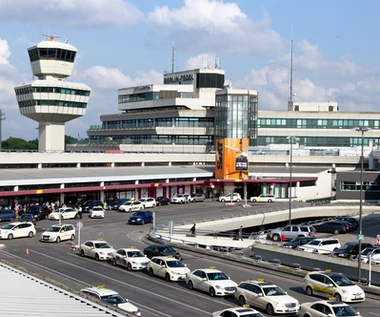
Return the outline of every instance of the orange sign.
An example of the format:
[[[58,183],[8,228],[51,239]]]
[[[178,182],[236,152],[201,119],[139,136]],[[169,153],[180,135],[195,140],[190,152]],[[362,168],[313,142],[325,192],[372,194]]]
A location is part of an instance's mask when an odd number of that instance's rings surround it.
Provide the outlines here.
[[[248,179],[248,154],[243,151],[248,147],[248,139],[235,139],[229,138],[227,139],[217,139],[215,148],[216,154],[215,173],[216,179]]]

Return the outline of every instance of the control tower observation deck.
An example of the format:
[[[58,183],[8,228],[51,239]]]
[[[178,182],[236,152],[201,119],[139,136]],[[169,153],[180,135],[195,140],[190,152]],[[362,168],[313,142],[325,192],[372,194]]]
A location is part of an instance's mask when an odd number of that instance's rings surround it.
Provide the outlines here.
[[[23,83],[19,86],[15,87],[15,91],[17,100],[21,114],[33,120],[39,122],[38,132],[39,138],[39,152],[52,151],[65,151],[65,123],[81,116],[85,114],[90,95],[91,89],[86,85],[82,83],[76,83],[65,81],[71,75],[77,51],[75,47],[68,43],[57,41],[58,37],[48,35],[49,40],[45,40],[32,47],[28,48],[28,52],[33,73],[39,79],[32,81]]]

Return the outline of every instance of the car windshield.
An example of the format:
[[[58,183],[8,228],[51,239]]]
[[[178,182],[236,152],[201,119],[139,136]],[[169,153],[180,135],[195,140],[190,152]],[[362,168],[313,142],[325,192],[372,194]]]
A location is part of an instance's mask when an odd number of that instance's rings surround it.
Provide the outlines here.
[[[227,275],[222,272],[209,272],[211,273],[207,273],[208,279],[211,280],[227,280],[229,279]]]
[[[132,203],[133,202],[128,202],[130,201],[126,202],[122,205],[131,205]]]
[[[96,249],[100,249],[111,248],[111,247],[108,243],[102,242],[97,242],[94,244]]]
[[[167,261],[167,266],[172,268],[185,267],[185,266],[182,262],[178,261]]]
[[[49,227],[47,230],[47,232],[59,232],[61,228],[60,227],[52,226],[53,227]]]
[[[168,247],[162,247],[158,249],[162,250],[160,251],[165,253],[168,252],[175,252],[173,253],[177,252],[170,246],[166,246]]]
[[[366,248],[360,253],[363,255],[367,255],[375,249],[373,248]]]
[[[132,215],[134,216],[143,216],[146,214],[143,212],[137,212]]]
[[[102,296],[101,299],[108,302],[109,301],[115,301],[116,304],[120,304],[128,302],[123,298],[123,297],[118,294],[110,294],[112,295]]]
[[[335,275],[330,278],[339,286],[351,286],[356,285],[346,277],[342,275]]]
[[[266,296],[281,296],[286,295],[285,291],[280,288],[281,287],[274,286],[272,287],[267,287],[263,288],[263,290]]]
[[[347,305],[347,306],[332,307],[332,308],[334,312],[336,317],[341,316],[345,317],[352,316],[358,316],[358,315],[353,308]]]
[[[13,228],[15,226],[11,224],[8,224],[2,227],[3,230],[9,230]]]
[[[129,251],[127,252],[128,256],[129,257],[144,257],[144,254],[140,251]]]
[[[249,313],[247,314],[241,315],[239,316],[246,317],[262,317],[264,316],[260,313]]]
[[[348,250],[352,248],[354,246],[350,244],[345,244],[339,248],[337,249],[342,250]]]
[[[21,215],[19,219],[21,220],[25,220],[23,219],[28,220],[33,219],[33,215],[29,214],[23,214],[25,215]]]
[[[308,243],[310,245],[319,245],[321,241],[319,240],[313,240]]]

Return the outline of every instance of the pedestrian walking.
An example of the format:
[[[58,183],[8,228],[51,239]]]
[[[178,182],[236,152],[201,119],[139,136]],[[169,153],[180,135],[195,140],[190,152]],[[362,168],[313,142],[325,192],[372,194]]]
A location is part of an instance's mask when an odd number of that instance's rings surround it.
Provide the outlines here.
[[[82,219],[82,207],[80,204],[78,207],[78,214],[80,219]]]
[[[238,239],[239,240],[243,241],[243,226],[240,226],[239,230],[239,234]]]
[[[190,227],[191,236],[194,237],[196,236],[196,225],[195,222],[191,228]]]

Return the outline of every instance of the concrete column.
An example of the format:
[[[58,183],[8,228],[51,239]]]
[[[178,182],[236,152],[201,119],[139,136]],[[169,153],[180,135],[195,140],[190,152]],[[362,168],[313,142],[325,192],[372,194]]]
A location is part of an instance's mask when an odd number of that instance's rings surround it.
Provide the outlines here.
[[[145,166],[145,162],[141,162],[141,165],[142,167]]]
[[[38,169],[42,169],[42,163],[39,163],[38,165]]]
[[[14,186],[14,191],[19,191],[19,186],[17,185],[18,186]]]
[[[81,164],[79,163],[77,163],[77,168],[81,168]]]

